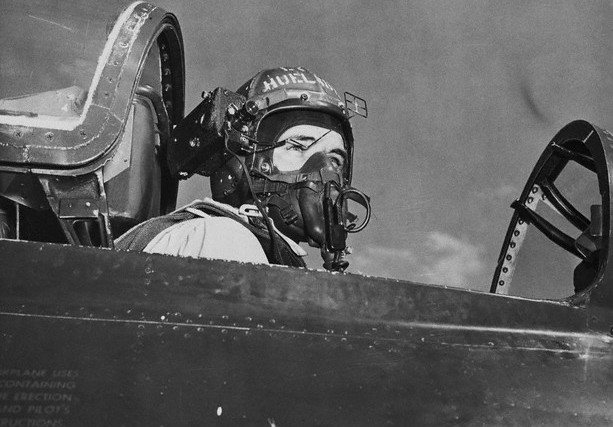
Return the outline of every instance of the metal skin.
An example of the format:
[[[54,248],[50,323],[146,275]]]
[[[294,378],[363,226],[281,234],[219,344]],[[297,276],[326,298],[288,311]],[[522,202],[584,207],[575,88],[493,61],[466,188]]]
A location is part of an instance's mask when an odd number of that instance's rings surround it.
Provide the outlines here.
[[[595,312],[588,303],[580,308],[566,302],[531,300],[386,279],[211,260],[180,259],[176,257],[4,240],[0,241],[1,269],[0,340],[0,420],[40,419],[66,426],[147,425],[366,425],[609,425],[613,422],[612,339],[608,332],[590,327],[593,315],[611,317],[611,308]]]

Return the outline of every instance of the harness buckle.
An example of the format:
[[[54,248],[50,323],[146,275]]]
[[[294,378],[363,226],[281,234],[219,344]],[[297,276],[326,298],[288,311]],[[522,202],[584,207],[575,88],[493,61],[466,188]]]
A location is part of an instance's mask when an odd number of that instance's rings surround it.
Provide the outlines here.
[[[238,209],[239,214],[248,217],[263,218],[262,214],[257,207],[257,206],[249,204],[242,204]]]

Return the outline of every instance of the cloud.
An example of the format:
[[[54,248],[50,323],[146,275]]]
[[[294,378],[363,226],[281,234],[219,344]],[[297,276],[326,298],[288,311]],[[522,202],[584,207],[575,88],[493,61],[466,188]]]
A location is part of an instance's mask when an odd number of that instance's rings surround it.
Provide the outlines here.
[[[428,235],[427,245],[431,250],[431,260],[424,265],[424,275],[431,277],[438,283],[464,287],[473,287],[477,284],[471,283],[475,278],[481,276],[484,271],[485,267],[483,260],[483,250],[480,246],[474,245],[469,242],[441,232],[433,232]]]
[[[352,271],[359,272],[363,271],[375,276],[390,277],[426,283],[445,285],[483,290],[487,290],[489,284],[477,280],[485,274],[485,264],[483,260],[483,248],[468,241],[442,232],[435,231],[427,234],[420,247],[416,248],[403,248],[395,249],[387,247],[373,246],[364,246],[357,249],[350,259],[353,265]]]

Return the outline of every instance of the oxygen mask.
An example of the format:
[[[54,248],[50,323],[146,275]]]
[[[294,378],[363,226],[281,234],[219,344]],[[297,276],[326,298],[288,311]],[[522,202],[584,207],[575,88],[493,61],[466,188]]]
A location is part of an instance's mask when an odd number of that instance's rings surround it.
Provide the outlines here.
[[[350,263],[344,258],[348,251],[346,241],[348,233],[354,233],[363,230],[369,222],[371,214],[370,199],[362,192],[344,183],[342,172],[323,151],[315,154],[297,171],[280,172],[258,177],[257,193],[263,194],[263,204],[268,207],[270,216],[281,231],[296,241],[305,241],[311,246],[320,248],[325,268],[331,271],[344,271]],[[357,209],[361,210],[360,215],[353,213]]]

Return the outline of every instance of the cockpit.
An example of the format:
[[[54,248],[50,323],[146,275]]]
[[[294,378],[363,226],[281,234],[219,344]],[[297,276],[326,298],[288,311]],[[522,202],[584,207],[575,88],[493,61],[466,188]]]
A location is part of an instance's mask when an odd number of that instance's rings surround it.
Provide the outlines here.
[[[184,118],[184,57],[181,30],[175,16],[148,3],[96,2],[85,1],[79,6],[68,4],[39,5],[35,14],[18,7],[8,7],[0,17],[3,30],[0,99],[0,238],[106,247],[113,247],[113,240],[138,223],[174,210],[178,185],[167,167],[166,154],[172,129]],[[490,292],[539,299],[556,299],[580,295],[604,277],[609,255],[610,212],[609,185],[610,133],[580,120],[565,127],[547,147],[518,200],[513,203],[514,214],[505,237]]]

